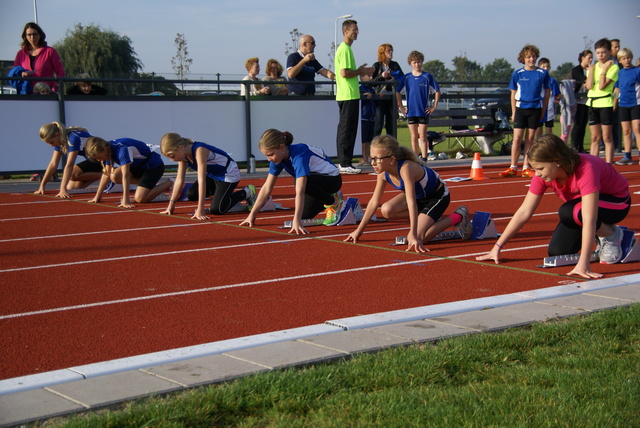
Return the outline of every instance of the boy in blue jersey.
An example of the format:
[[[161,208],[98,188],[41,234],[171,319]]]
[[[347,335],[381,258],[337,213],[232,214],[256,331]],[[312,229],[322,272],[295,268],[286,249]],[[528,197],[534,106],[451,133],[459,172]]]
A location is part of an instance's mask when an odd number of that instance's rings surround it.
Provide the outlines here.
[[[411,73],[404,75],[398,85],[396,94],[398,107],[406,116],[411,138],[411,145],[414,152],[424,160],[428,158],[428,139],[427,134],[429,118],[431,113],[436,110],[441,94],[437,83],[431,74],[422,70],[424,59],[424,55],[417,51],[412,51],[408,57],[408,62],[412,69]],[[405,87],[407,105],[406,109],[402,104],[402,97],[400,93]],[[429,107],[429,96],[431,92],[435,92],[433,106]]]
[[[617,56],[619,62],[622,67],[619,71],[618,76],[618,80],[615,85],[615,91],[618,96],[615,100],[618,106],[621,127],[623,136],[624,150],[624,157],[615,163],[618,165],[629,165],[633,163],[631,154],[632,138],[632,133],[635,135],[636,143],[640,142],[640,68],[632,66],[633,54],[629,48],[624,48],[619,51]]]
[[[555,78],[549,75],[550,93],[549,102],[539,126],[536,131],[536,138],[541,136],[543,133],[552,134],[554,125],[555,113],[555,105],[561,98],[560,88]],[[551,69],[550,59],[546,58],[541,58],[538,62],[538,66],[550,73]]]
[[[518,161],[521,149],[520,144],[524,136],[525,142],[522,177],[535,177],[535,171],[529,167],[527,154],[534,138],[536,130],[546,110],[550,96],[549,75],[547,71],[536,66],[536,62],[539,56],[539,49],[533,45],[525,45],[518,55],[518,62],[523,63],[524,67],[515,71],[512,76],[509,87],[511,91],[512,119],[514,127],[511,155],[511,164],[509,168],[498,174],[502,177],[517,177]]]

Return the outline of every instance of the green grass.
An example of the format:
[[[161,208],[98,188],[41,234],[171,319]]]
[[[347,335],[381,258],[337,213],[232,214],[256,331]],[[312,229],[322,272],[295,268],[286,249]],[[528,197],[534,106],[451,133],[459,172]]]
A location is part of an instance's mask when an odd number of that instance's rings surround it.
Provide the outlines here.
[[[273,427],[415,426],[422,427],[640,427],[640,303],[632,306],[488,334],[477,334],[444,340],[437,343],[391,349],[374,354],[361,354],[349,360],[303,368],[270,372],[240,379],[229,383],[190,390],[164,397],[156,397],[128,404],[123,408],[50,421],[58,427],[198,427],[202,426]]]

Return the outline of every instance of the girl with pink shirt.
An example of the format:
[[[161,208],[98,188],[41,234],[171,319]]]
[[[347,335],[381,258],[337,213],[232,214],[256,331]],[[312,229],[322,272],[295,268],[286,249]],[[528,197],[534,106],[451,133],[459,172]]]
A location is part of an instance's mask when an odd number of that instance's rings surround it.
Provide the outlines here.
[[[620,244],[624,233],[616,224],[623,220],[629,212],[631,203],[628,181],[608,163],[596,156],[577,153],[566,145],[558,136],[548,134],[537,139],[527,155],[535,172],[528,192],[523,202],[490,252],[477,258],[477,260],[493,260],[498,264],[501,250],[510,240],[532,217],[546,190],[550,189],[565,202],[558,211],[560,220],[549,242],[548,251],[549,256],[565,255],[580,252],[579,262],[568,274],[575,274],[587,278],[599,278],[604,275],[590,271],[590,262],[593,245],[597,238],[599,248],[598,252],[600,263],[611,264],[619,262],[623,256]]]

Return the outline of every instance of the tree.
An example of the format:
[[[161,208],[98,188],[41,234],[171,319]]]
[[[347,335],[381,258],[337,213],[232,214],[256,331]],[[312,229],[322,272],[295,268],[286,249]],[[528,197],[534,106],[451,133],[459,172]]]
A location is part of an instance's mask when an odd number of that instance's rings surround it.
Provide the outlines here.
[[[480,79],[482,72],[482,68],[477,62],[469,60],[466,56],[466,52],[461,55],[455,57],[452,61],[454,68],[452,72],[452,80],[457,81],[475,81]]]
[[[335,42],[332,41],[330,46],[330,50],[328,54],[329,61],[328,62],[328,66],[324,68],[331,70],[333,69],[336,47]]]
[[[504,58],[496,58],[493,62],[485,66],[482,72],[482,80],[487,81],[509,81],[514,70],[510,63]]]
[[[153,79],[153,82],[137,82],[135,87],[134,94],[148,94],[154,92],[161,92],[166,95],[175,95],[178,93],[178,89],[175,84],[166,82],[166,79],[162,76],[158,76],[153,73],[140,73],[136,78],[143,79]]]
[[[82,24],[76,24],[73,30],[68,30],[65,38],[54,46],[60,55],[68,76],[75,76],[81,73],[87,73],[94,78],[108,78],[129,79],[134,78],[142,67],[142,63],[138,58],[131,44],[131,40],[126,36],[122,36],[110,30],[104,30],[96,25],[83,26]],[[133,85],[126,83],[104,83],[104,87],[112,94],[131,94]]]
[[[299,39],[303,34],[296,28],[295,28],[289,32],[291,39],[291,44],[290,46],[288,42],[285,43],[285,56],[287,56],[299,50]]]
[[[445,63],[439,60],[430,60],[423,64],[422,70],[428,72],[433,75],[433,76],[437,82],[449,81],[451,78],[451,70],[447,69]]]
[[[184,80],[186,75],[190,74],[189,73],[190,66],[193,60],[190,58],[188,56],[187,42],[183,34],[177,33],[176,37],[174,41],[177,51],[176,55],[171,60],[172,67],[178,77],[179,80]],[[181,85],[184,91],[184,84]]]
[[[573,63],[569,62],[567,62],[560,64],[556,69],[556,70],[551,72],[551,75],[559,81],[562,80],[567,79],[571,79],[571,74],[573,66],[574,67]]]

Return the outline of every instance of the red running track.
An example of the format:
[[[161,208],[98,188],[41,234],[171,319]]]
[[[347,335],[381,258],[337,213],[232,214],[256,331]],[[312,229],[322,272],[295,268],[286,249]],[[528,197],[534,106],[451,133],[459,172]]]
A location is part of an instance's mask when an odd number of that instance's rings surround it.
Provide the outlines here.
[[[86,203],[93,195],[75,195],[72,200],[57,200],[53,190],[45,196],[29,194],[0,194],[0,241],[2,245],[0,260],[0,340],[4,347],[0,357],[0,380],[9,378],[158,351],[322,323],[327,320],[529,290],[584,280],[565,275],[571,268],[542,269],[537,267],[546,255],[546,245],[557,220],[556,211],[561,202],[555,195],[546,195],[536,215],[504,251],[502,264],[475,262],[475,256],[489,250],[495,240],[430,242],[431,253],[420,255],[389,244],[407,231],[408,221],[372,222],[357,245],[342,241],[356,226],[312,227],[310,236],[295,236],[278,227],[291,218],[292,210],[261,213],[254,229],[238,226],[247,213],[229,214],[204,222],[189,219],[196,205],[180,202],[174,216],[159,215],[167,203],[139,205],[133,211],[116,208],[120,195],[111,196],[99,205]],[[472,211],[490,211],[500,233],[527,191],[528,179],[499,179],[497,174],[504,166],[484,167],[487,180],[449,184],[452,196],[450,212],[463,203]],[[357,197],[365,206],[375,184],[373,175],[344,176],[344,195]],[[274,193],[276,201],[289,208],[293,205],[292,179],[280,179]],[[595,265],[593,269],[612,277],[636,273],[639,264]],[[633,191],[640,190],[640,173],[636,167],[618,167],[628,179]],[[640,230],[637,202],[624,224],[634,231]],[[468,168],[439,169],[443,178],[468,175]],[[387,190],[387,199],[396,194]],[[258,186],[262,180],[250,180]]]

